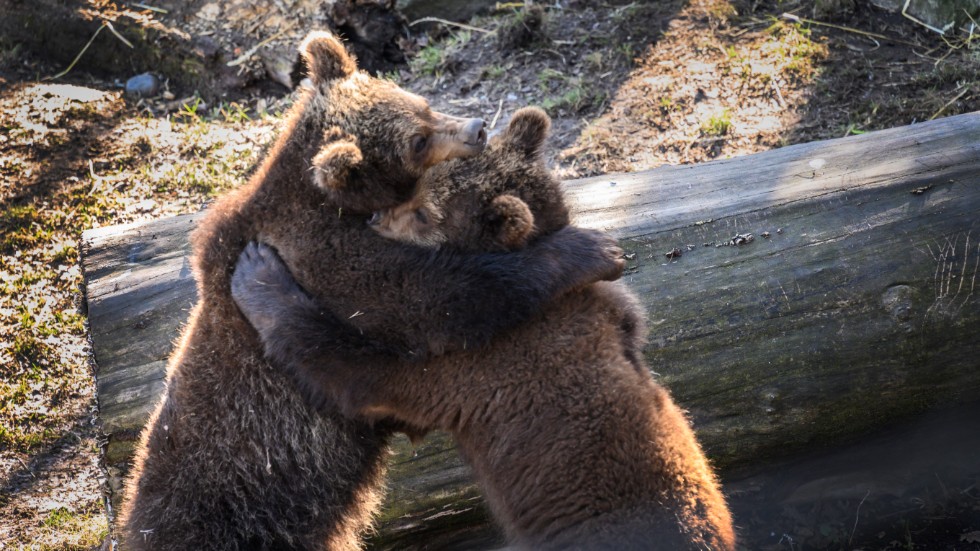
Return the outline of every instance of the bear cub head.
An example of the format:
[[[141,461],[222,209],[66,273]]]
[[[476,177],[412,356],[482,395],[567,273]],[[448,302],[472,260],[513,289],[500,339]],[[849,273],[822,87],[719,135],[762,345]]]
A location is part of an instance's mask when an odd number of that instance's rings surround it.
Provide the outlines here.
[[[334,36],[325,32],[311,32],[303,42],[299,50],[308,72],[310,85],[306,86],[304,106],[296,127],[300,132],[293,136],[309,152],[302,161],[309,167],[314,184],[326,194],[331,204],[351,212],[367,213],[403,202],[411,196],[417,181],[426,170],[446,160],[477,155],[487,143],[483,119],[464,119],[433,111],[426,100],[401,88],[390,81],[376,78],[357,70],[356,62]]]
[[[419,182],[415,194],[405,203],[375,212],[369,222],[372,229],[387,238],[423,246],[445,246],[468,251],[503,251],[521,248],[533,237],[555,231],[567,225],[569,217],[558,181],[546,167],[543,150],[552,122],[543,111],[537,108],[524,108],[515,113],[505,131],[492,139],[486,151],[478,156],[446,162],[427,171]]]

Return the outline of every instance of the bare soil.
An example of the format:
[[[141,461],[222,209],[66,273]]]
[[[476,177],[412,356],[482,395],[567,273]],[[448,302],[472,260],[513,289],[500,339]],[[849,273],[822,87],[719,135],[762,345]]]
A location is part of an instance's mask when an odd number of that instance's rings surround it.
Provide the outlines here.
[[[809,0],[609,2],[543,2],[530,9],[511,7],[467,22],[471,29],[444,24],[417,39],[409,64],[385,75],[430,99],[436,109],[463,115],[481,115],[498,130],[517,107],[542,105],[554,117],[554,168],[565,178],[650,168],[667,163],[694,163],[895,126],[980,109],[980,53],[973,36],[960,34],[945,40],[898,15],[840,1],[833,10]],[[106,533],[92,364],[86,334],[78,240],[83,229],[198,210],[214,196],[244,180],[270,140],[279,115],[292,99],[264,86],[223,103],[203,104],[191,90],[164,89],[158,98],[136,101],[123,97],[116,84],[132,75],[92,77],[76,70],[57,83],[38,79],[65,69],[0,38],[0,541],[15,549],[82,549],[100,545]],[[907,487],[885,497],[895,503],[845,493],[819,510],[763,510],[738,519],[748,549],[980,549],[980,465],[943,477],[927,499]],[[732,487],[733,501],[759,490],[745,482]]]

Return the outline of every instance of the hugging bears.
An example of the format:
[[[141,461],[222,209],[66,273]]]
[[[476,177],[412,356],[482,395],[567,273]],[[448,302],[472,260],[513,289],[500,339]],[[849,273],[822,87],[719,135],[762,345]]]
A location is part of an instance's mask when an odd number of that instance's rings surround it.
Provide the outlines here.
[[[387,81],[361,73],[336,37],[313,32],[300,47],[311,81],[286,116],[276,142],[248,183],[217,200],[192,235],[192,262],[199,298],[167,367],[166,390],[142,434],[124,492],[124,504],[118,520],[125,549],[357,549],[379,501],[388,436],[394,428],[412,428],[396,420],[381,422],[341,415],[335,408],[314,409],[280,369],[266,360],[262,342],[231,296],[231,280],[236,262],[251,240],[274,246],[305,293],[275,300],[315,300],[340,320],[322,335],[319,357],[348,362],[370,358],[426,361],[439,354],[468,350],[529,319],[555,298],[596,281],[617,278],[624,267],[616,242],[601,233],[569,227],[538,239],[520,250],[470,253],[408,245],[381,237],[365,223],[375,211],[397,206],[411,197],[422,174],[443,162],[481,153],[487,140],[482,120],[454,118],[431,110],[425,100]],[[492,304],[482,298],[488,289],[495,295]],[[385,304],[385,309],[365,309],[367,304]]]
[[[364,326],[308,292],[268,246],[251,246],[240,260],[231,285],[234,298],[257,331],[271,363],[289,374],[313,403],[333,405],[352,418],[378,423],[394,421],[421,431],[440,429],[452,432],[481,485],[494,514],[514,546],[523,549],[735,549],[732,522],[716,480],[684,415],[643,364],[640,353],[646,333],[639,304],[620,283],[599,282],[585,285],[544,304],[530,321],[512,325],[489,340],[477,338],[463,347],[423,357],[384,349],[384,336]],[[568,215],[558,183],[546,168],[541,151],[551,122],[539,109],[524,109],[515,114],[506,130],[482,154],[447,161],[424,172],[411,199],[377,211],[366,224],[384,238],[419,249],[467,254],[525,250],[568,229]],[[357,303],[361,312],[390,312],[396,307],[385,294]],[[486,288],[484,303],[498,301],[498,289]]]

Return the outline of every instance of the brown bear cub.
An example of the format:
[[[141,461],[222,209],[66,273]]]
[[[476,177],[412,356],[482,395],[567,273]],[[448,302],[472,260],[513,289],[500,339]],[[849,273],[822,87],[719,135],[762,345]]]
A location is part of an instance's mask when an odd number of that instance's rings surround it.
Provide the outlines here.
[[[734,549],[733,523],[715,477],[697,443],[688,421],[664,389],[655,383],[639,356],[642,316],[639,305],[623,286],[601,282],[554,300],[536,318],[496,337],[492,342],[421,361],[395,361],[376,354],[368,356],[370,367],[323,353],[323,343],[333,343],[336,324],[316,300],[305,295],[284,266],[267,248],[242,256],[233,279],[233,294],[248,318],[256,325],[271,360],[291,373],[307,391],[353,415],[372,420],[391,418],[417,428],[452,430],[465,458],[471,463],[495,515],[514,544],[523,549]],[[505,133],[480,156],[448,162],[429,171],[420,182],[418,194],[407,204],[384,210],[371,219],[373,228],[391,238],[467,251],[473,247],[508,248],[561,231],[569,219],[557,182],[546,169],[541,151],[551,121],[538,109],[518,111]],[[494,290],[485,294],[486,302],[498,300]],[[392,308],[379,298],[372,307]]]
[[[550,127],[550,119],[538,108],[526,108],[515,113],[505,133],[493,142],[487,154],[469,159],[465,162],[446,162],[427,171],[411,199],[394,207],[377,211],[369,222],[375,231],[388,238],[426,246],[447,246],[453,249],[470,252],[513,250],[522,248],[535,236],[554,232],[569,224],[569,213],[563,202],[560,186],[542,162],[529,163],[526,159],[539,159],[542,145],[537,139]],[[516,185],[527,181],[534,185]]]
[[[347,361],[367,355],[425,358],[433,351],[462,350],[528,318],[561,293],[622,273],[621,252],[611,239],[596,232],[569,228],[518,252],[465,254],[410,246],[381,238],[366,225],[371,212],[405,202],[425,170],[447,159],[476,154],[484,148],[483,121],[457,119],[432,111],[424,100],[392,84],[360,73],[340,43],[330,35],[314,32],[301,48],[313,84],[294,105],[274,146],[250,182],[216,202],[192,236],[192,260],[199,298],[168,367],[165,393],[141,438],[119,522],[126,549],[356,549],[379,498],[387,432],[384,427],[311,408],[288,379],[264,359],[262,343],[231,297],[231,276],[237,259],[250,241],[260,240],[275,246],[309,294],[350,324],[334,327],[335,343],[324,342],[317,355]],[[487,304],[480,298],[489,286],[499,300]],[[372,342],[348,337],[362,332],[380,337]]]

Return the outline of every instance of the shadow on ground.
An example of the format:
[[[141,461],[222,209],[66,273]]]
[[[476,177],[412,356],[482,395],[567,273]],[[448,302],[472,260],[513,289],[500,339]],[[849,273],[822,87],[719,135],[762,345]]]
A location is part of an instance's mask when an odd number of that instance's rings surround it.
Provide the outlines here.
[[[738,523],[743,546],[748,549],[769,550],[844,549],[939,549],[980,550],[980,422],[980,404],[971,404],[945,411],[933,412],[878,433],[840,449],[815,451],[804,457],[765,467],[765,474],[728,477],[725,490]]]

